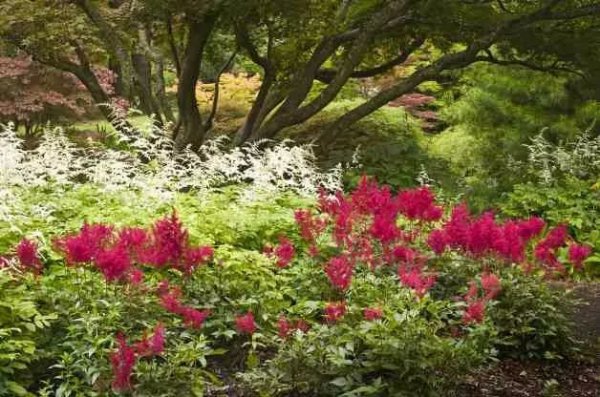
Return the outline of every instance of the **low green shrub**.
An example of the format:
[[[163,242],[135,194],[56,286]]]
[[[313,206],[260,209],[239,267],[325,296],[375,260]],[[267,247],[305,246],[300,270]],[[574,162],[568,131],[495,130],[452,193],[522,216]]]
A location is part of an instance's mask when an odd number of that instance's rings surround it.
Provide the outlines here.
[[[47,332],[50,324],[57,317],[52,313],[42,314],[36,304],[33,293],[24,285],[18,282],[7,270],[0,267],[0,396],[32,396],[26,389],[38,380],[30,373],[29,369],[34,363],[39,355],[38,341],[42,332]]]
[[[499,221],[491,214],[472,216],[464,205],[446,208],[438,204],[428,187],[393,192],[365,178],[351,194],[321,195],[317,203],[289,194],[251,204],[238,201],[235,189],[208,197],[203,203],[190,194],[180,194],[175,201],[177,210],[163,206],[110,210],[120,202],[111,195],[82,199],[83,206],[107,204],[97,210],[81,209],[90,216],[80,230],[63,224],[73,212],[55,202],[57,218],[37,223],[47,235],[42,240],[23,240],[10,262],[19,261],[18,272],[9,270],[20,282],[11,282],[3,293],[29,296],[41,314],[58,315],[43,335],[36,335],[36,361],[24,361],[24,368],[35,383],[23,382],[26,391],[40,395],[93,396],[127,393],[137,396],[202,395],[236,393],[244,395],[429,395],[451,394],[457,381],[481,364],[505,355],[551,359],[567,356],[574,346],[565,317],[563,293],[546,285],[543,278],[562,278],[580,269],[584,256],[567,255],[567,250],[581,247],[560,228],[546,229],[541,219]],[[85,194],[82,189],[65,195],[68,204],[70,195]],[[37,241],[42,254],[24,249],[35,247]],[[150,225],[149,218],[166,214]]]

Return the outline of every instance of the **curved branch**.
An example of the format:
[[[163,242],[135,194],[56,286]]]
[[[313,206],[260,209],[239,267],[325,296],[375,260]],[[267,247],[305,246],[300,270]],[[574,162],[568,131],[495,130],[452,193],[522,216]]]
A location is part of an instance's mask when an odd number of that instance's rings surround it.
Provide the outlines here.
[[[252,42],[248,31],[247,26],[240,24],[235,24],[234,28],[235,30],[235,34],[238,47],[243,48],[248,54],[251,60],[258,65],[262,67],[265,71],[268,69],[272,69],[272,65],[269,59],[260,55],[257,49]],[[269,40],[271,39],[269,35]]]
[[[372,68],[353,72],[350,76],[350,78],[364,78],[373,77],[388,71],[394,67],[404,63],[415,50],[423,44],[424,40],[423,38],[414,40],[400,55],[380,65]],[[330,83],[338,72],[337,70],[331,69],[320,69],[315,76],[316,79],[326,84]]]
[[[474,62],[484,62],[498,65],[507,66],[519,66],[527,68],[536,71],[544,72],[549,73],[554,73],[561,72],[574,74],[585,79],[587,77],[581,72],[574,69],[563,66],[559,66],[556,62],[552,65],[546,66],[522,60],[515,59],[507,60],[498,59],[492,56],[490,52],[486,51],[487,55],[485,56],[477,56],[474,60]]]

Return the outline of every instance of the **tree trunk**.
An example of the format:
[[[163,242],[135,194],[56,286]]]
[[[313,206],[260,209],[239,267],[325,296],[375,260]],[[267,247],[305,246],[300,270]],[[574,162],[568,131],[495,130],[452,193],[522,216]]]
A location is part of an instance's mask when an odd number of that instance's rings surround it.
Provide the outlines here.
[[[162,113],[165,117],[167,121],[171,122],[175,122],[175,117],[172,110],[166,95],[165,83],[164,74],[164,63],[162,58],[160,58],[155,61],[155,78],[154,82],[155,92],[155,96],[157,99]]]
[[[408,77],[397,84],[380,92],[372,98],[338,118],[329,128],[325,129],[318,140],[322,144],[330,143],[339,134],[348,129],[351,125],[374,112],[391,101],[403,95],[412,91],[422,83],[426,81],[434,80],[445,70],[464,67],[474,62],[479,51],[490,46],[493,40],[489,39],[474,43],[465,50],[460,52],[446,55],[430,65],[418,70]]]
[[[88,0],[75,0],[74,2],[79,6],[98,29],[108,48],[107,48],[115,64],[119,71],[119,77],[121,80],[121,95],[128,99],[132,99],[133,72],[130,57],[126,47],[122,41],[114,27],[107,21],[98,8]]]
[[[177,45],[173,32],[172,22],[172,18],[170,15],[166,20],[167,33],[167,37],[171,53],[171,57],[175,68],[177,77],[181,76],[181,62]]]
[[[255,100],[242,126],[238,131],[236,136],[235,143],[239,145],[247,141],[250,137],[259,118],[261,111],[264,107],[267,97],[274,82],[274,78],[268,71],[265,75],[259,91]]]
[[[139,108],[145,115],[151,115],[156,113],[156,109],[154,109],[152,102],[150,85],[151,71],[150,65],[146,57],[142,54],[138,52],[132,53],[132,62],[135,73],[135,87],[136,95],[139,100]]]
[[[303,71],[296,76],[293,87],[283,104],[271,119],[256,132],[256,138],[272,139],[279,132],[285,128],[305,121],[317,113],[334,100],[339,92],[350,78],[356,67],[361,63],[368,51],[369,46],[382,24],[386,24],[395,15],[402,14],[410,3],[410,0],[396,0],[372,16],[350,46],[346,49],[344,58],[340,68],[330,82],[320,93],[316,98],[306,105],[301,106],[307,97],[321,66],[335,51],[341,44],[340,39],[335,37],[325,38],[315,50]]]
[[[202,122],[202,118],[198,107],[196,95],[196,87],[198,82],[203,52],[205,46],[209,38],[216,21],[216,16],[212,14],[208,14],[201,21],[190,21],[188,24],[188,38],[182,63],[177,96],[177,102],[179,113],[180,129],[175,139],[175,146],[178,151],[190,145],[193,150],[197,150],[203,142],[206,132]]]
[[[123,78],[123,73],[122,75],[120,64],[115,58],[111,56],[108,61],[108,69],[116,75],[116,79],[114,85],[115,96],[116,95],[123,98],[129,99],[129,92],[127,92],[126,84]]]

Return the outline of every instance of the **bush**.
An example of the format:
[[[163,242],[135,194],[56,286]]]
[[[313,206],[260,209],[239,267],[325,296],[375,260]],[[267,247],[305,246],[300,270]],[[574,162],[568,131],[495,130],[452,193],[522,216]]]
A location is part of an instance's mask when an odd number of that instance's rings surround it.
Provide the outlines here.
[[[174,389],[186,396],[226,392],[317,395],[408,394],[415,390],[424,396],[448,392],[470,370],[500,354],[552,358],[567,355],[572,347],[562,307],[557,304],[562,295],[544,286],[539,277],[563,277],[580,268],[583,255],[566,257],[566,251],[578,245],[559,227],[542,236],[544,222],[538,219],[499,222],[489,213],[476,218],[462,205],[446,209],[437,204],[428,187],[394,193],[364,178],[352,194],[321,195],[316,207],[292,210],[311,201],[284,196],[273,203],[260,202],[245,207],[222,194],[202,204],[182,194],[181,214],[171,213],[149,225],[150,209],[125,217],[126,211],[118,213],[119,225],[87,223],[78,232],[74,227],[41,241],[44,269],[37,278],[27,276],[19,286],[37,299],[39,312],[59,314],[45,338],[38,338],[39,359],[27,368],[36,381],[29,390],[41,395],[102,395],[126,392],[141,396],[170,395]],[[40,273],[41,254],[34,251],[35,241],[23,240],[11,261],[19,261],[19,271]],[[100,207],[92,221],[110,221],[110,209]],[[183,228],[179,215],[192,227]]]
[[[37,380],[28,370],[39,354],[38,343],[41,332],[47,329],[51,321],[57,317],[53,313],[41,314],[36,305],[33,294],[24,285],[19,283],[0,264],[0,396],[30,396],[26,388]]]

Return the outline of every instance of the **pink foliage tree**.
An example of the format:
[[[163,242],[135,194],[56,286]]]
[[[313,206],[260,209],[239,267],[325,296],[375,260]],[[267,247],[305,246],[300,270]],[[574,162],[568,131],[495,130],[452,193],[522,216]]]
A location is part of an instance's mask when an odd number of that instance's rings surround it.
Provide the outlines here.
[[[14,57],[0,57],[0,123],[12,122],[18,127],[23,125],[27,134],[34,133],[42,124],[69,119],[77,119],[94,113],[93,101],[86,89],[74,76],[46,66],[34,61],[30,57],[21,55]],[[94,68],[94,72],[102,88],[109,96],[114,95],[114,85],[117,77],[110,70],[103,68]]]

